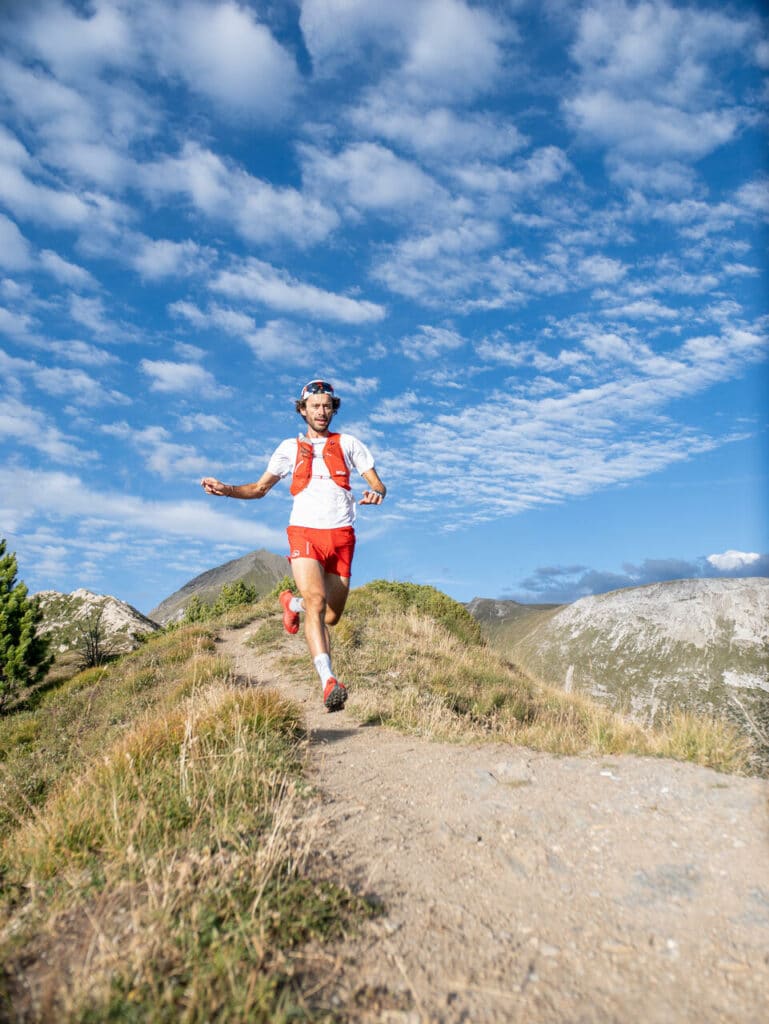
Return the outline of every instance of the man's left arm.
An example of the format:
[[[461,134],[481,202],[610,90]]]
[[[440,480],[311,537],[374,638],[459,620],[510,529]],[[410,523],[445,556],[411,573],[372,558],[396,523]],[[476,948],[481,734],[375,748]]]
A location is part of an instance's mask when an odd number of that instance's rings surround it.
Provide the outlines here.
[[[364,492],[359,504],[364,505],[380,505],[384,499],[387,492],[387,488],[380,478],[375,468],[372,467],[361,474],[369,486]]]

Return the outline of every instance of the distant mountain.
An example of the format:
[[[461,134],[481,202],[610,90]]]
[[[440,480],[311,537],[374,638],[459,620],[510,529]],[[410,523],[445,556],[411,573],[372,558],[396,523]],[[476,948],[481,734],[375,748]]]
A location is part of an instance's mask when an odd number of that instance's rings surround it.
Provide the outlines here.
[[[69,594],[48,590],[39,592],[37,596],[44,616],[39,628],[40,633],[49,637],[53,654],[59,656],[77,648],[82,627],[90,621],[99,609],[103,609],[100,623],[107,647],[114,653],[124,653],[135,648],[141,636],[158,630],[158,624],[129,605],[109,595],[99,595],[84,589],[79,589]]]
[[[568,690],[583,691],[643,721],[650,721],[674,707],[727,716],[769,745],[769,578],[680,580],[626,589],[581,599],[569,605],[547,609],[529,605],[530,611],[507,610],[506,601],[488,633],[491,641],[530,674]],[[489,608],[481,602],[478,609],[488,615]]]
[[[539,618],[564,606],[556,604],[527,604],[509,600],[499,600],[476,597],[464,606],[482,626],[486,634],[492,639],[499,637],[508,642],[526,633]]]
[[[149,617],[162,625],[166,625],[183,617],[186,606],[194,595],[207,604],[213,604],[224,585],[242,581],[254,587],[260,596],[269,592],[289,571],[289,564],[286,558],[262,549],[208,570],[188,582],[180,589],[165,599],[149,613]]]

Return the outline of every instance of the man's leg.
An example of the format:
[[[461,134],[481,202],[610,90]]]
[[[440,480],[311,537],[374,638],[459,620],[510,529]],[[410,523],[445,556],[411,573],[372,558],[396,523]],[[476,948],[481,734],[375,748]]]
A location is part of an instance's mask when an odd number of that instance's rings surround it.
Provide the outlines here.
[[[328,637],[325,620],[327,602],[325,572],[321,564],[317,560],[306,558],[292,558],[291,565],[294,578],[304,603],[305,618],[304,625],[305,637],[310,653],[313,658],[323,653],[330,654]]]
[[[291,563],[295,581],[304,601],[305,620],[304,624],[305,638],[317,672],[324,688],[324,701],[329,710],[341,710],[347,697],[346,689],[335,679],[331,664],[329,626],[337,622],[343,611],[349,591],[349,579],[326,573],[321,563],[309,558],[293,558]]]

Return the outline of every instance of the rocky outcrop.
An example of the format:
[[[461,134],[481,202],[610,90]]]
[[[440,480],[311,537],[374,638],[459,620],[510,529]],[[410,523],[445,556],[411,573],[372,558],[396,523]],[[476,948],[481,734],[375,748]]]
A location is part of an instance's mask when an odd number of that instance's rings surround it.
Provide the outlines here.
[[[85,589],[79,589],[67,594],[51,590],[41,591],[37,595],[43,615],[39,630],[50,638],[52,653],[60,655],[78,648],[81,641],[83,629],[100,613],[100,626],[103,631],[103,640],[111,653],[124,653],[137,647],[143,635],[157,631],[160,627],[157,622],[147,617],[131,606],[109,595],[99,595]]]

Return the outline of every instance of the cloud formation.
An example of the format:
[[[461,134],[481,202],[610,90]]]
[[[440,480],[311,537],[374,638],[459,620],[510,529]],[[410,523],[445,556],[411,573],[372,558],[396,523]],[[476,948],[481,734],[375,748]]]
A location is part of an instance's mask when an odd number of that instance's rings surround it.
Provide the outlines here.
[[[187,507],[195,476],[206,470],[238,479],[257,477],[276,442],[296,427],[292,403],[299,382],[320,375],[336,381],[344,400],[340,419],[371,441],[392,485],[380,526],[413,576],[439,577],[443,546],[460,533],[476,564],[502,571],[484,530],[565,510],[579,497],[626,502],[629,570],[615,570],[616,579],[644,578],[645,556],[659,546],[648,525],[646,480],[666,488],[667,548],[687,564],[707,545],[710,571],[741,571],[762,564],[766,530],[755,507],[764,479],[767,331],[765,235],[769,204],[764,153],[769,64],[766,14],[754,0],[729,10],[653,0],[592,0],[531,6],[479,0],[303,0],[296,4],[203,0],[47,0],[0,10],[0,437],[4,440],[2,470],[50,480],[61,497],[61,470],[85,493],[136,496],[135,480],[161,489],[190,532],[146,532],[146,565],[189,566],[211,554]],[[19,529],[18,544],[52,572],[84,564],[142,585],[148,573],[119,559],[114,537],[128,526],[76,503],[64,519],[41,500],[35,521],[3,498],[3,529]],[[693,536],[676,482],[693,475],[718,482],[731,461],[741,469],[732,499],[745,520],[738,539],[727,531],[724,489],[714,485],[698,536]],[[258,514],[265,536],[278,536],[290,499],[279,489],[269,498],[210,521],[246,544],[243,522]],[[593,563],[575,529],[567,563]],[[534,553],[516,571],[535,579]],[[566,582],[590,586],[585,567]],[[237,545],[223,533],[216,553]]]
[[[583,597],[631,587],[645,586],[653,583],[684,579],[769,577],[769,554],[743,556],[741,552],[728,552],[723,555],[713,555],[689,561],[680,559],[648,559],[639,565],[625,565],[621,573],[603,571],[582,566],[543,567],[520,582],[520,588],[511,598],[526,603],[570,603]]]

